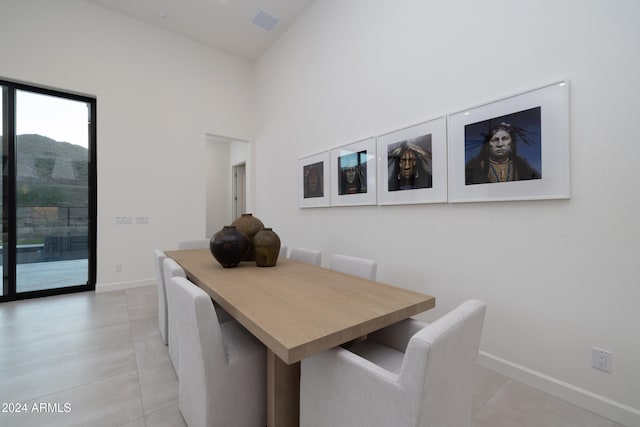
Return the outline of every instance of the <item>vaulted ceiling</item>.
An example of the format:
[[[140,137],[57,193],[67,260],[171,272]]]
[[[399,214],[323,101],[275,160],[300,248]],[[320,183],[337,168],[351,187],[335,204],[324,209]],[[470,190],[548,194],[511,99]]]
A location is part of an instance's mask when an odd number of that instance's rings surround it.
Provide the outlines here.
[[[251,61],[257,60],[262,54],[314,0],[85,0],[85,1],[128,16]]]

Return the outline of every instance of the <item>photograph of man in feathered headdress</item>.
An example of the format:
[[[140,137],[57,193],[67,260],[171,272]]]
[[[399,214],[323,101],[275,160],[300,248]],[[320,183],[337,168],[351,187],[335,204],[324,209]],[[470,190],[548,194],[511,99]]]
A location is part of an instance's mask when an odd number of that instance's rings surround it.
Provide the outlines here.
[[[432,170],[431,166],[432,152],[432,147],[431,134],[428,134],[398,142],[387,146],[388,156],[388,191],[395,191],[416,189],[423,188],[432,188]]]
[[[465,126],[465,184],[467,185],[541,179],[541,107],[530,109],[471,124]]]

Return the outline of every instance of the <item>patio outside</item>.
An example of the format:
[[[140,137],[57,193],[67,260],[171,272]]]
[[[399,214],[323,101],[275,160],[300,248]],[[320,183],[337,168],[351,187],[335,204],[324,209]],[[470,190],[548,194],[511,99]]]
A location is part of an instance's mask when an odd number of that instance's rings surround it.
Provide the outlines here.
[[[86,284],[88,280],[88,259],[75,259],[71,260],[42,262],[32,263],[18,264],[16,268],[17,280],[18,285],[17,292],[25,292],[66,287]],[[3,273],[3,268],[0,264],[0,273]]]

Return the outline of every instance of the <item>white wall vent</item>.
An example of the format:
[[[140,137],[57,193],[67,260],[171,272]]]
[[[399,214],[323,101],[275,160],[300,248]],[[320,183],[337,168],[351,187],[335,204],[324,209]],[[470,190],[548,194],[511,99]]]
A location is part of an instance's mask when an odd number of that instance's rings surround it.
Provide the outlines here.
[[[267,31],[271,31],[275,25],[280,21],[273,16],[263,11],[259,11],[253,19],[252,23],[261,28]]]

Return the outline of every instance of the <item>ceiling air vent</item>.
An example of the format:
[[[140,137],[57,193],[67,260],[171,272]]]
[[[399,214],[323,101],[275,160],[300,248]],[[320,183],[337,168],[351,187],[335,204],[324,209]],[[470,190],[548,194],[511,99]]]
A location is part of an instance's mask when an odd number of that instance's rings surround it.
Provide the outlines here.
[[[280,21],[273,16],[263,11],[259,11],[253,19],[252,23],[261,28],[267,31],[271,31],[275,25]]]

